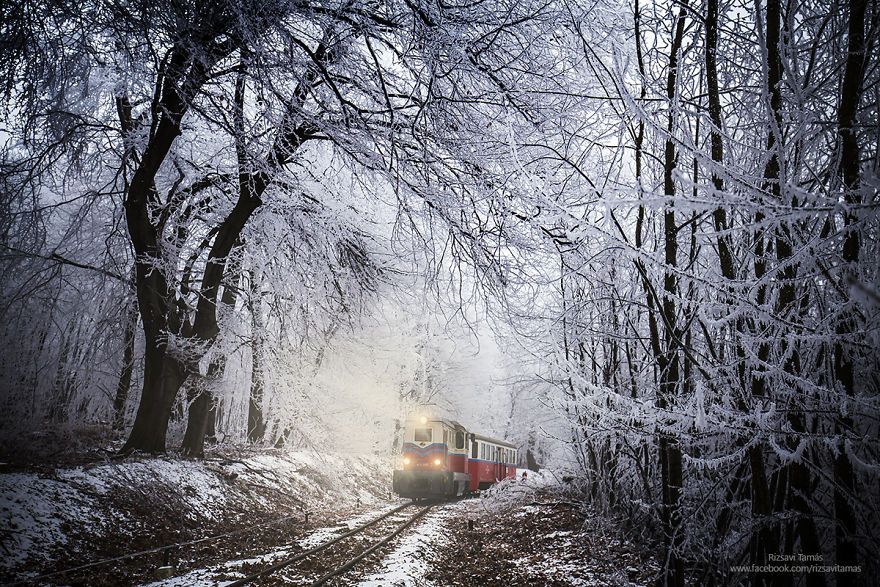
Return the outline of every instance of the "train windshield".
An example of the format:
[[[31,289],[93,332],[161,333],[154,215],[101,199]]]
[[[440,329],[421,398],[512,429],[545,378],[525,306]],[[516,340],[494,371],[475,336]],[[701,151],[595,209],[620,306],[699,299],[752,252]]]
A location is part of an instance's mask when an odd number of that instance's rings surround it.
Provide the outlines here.
[[[417,442],[432,442],[432,428],[416,428],[414,431],[414,440]]]

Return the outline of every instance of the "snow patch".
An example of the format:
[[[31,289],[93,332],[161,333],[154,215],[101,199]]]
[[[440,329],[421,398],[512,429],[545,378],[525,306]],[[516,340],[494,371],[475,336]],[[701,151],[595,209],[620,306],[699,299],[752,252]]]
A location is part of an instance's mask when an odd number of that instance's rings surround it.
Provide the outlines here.
[[[446,527],[447,518],[458,515],[464,508],[462,503],[447,506],[428,515],[410,531],[401,538],[394,550],[383,559],[380,570],[364,578],[357,584],[361,587],[419,587],[430,584],[425,576],[430,567],[432,558],[435,554],[437,548],[446,545],[449,540],[449,532]]]
[[[61,551],[86,563],[116,555],[96,555],[93,544],[100,541],[127,544],[134,532],[145,532],[149,507],[139,507],[139,503],[152,500],[181,516],[206,527],[223,520],[231,510],[277,511],[280,502],[317,518],[326,512],[385,504],[390,484],[388,459],[370,455],[320,455],[304,452],[251,453],[196,461],[165,458],[130,460],[54,470],[49,472],[0,473],[0,524],[4,529],[2,536],[4,555],[0,561],[0,570],[21,578],[37,576],[53,563]]]

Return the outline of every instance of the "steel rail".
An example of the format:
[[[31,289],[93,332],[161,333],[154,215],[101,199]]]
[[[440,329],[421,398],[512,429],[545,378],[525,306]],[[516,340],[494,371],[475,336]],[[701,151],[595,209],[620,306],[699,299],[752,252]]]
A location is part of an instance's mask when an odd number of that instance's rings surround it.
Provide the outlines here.
[[[416,521],[422,517],[432,508],[434,503],[423,508],[393,532],[357,556],[340,566],[324,575],[312,583],[310,587],[320,587],[328,580],[349,570],[356,564],[380,547],[392,540]]]
[[[273,573],[323,550],[349,537],[359,533],[398,512],[415,504],[415,502],[409,502],[391,510],[372,520],[354,528],[330,540],[287,559],[283,560],[255,573],[229,583],[223,583],[221,587],[238,587],[252,582]],[[391,539],[423,515],[431,506],[427,506],[407,522],[404,526],[397,529]],[[387,542],[391,538],[386,538],[383,543]],[[374,546],[370,551],[375,550]]]

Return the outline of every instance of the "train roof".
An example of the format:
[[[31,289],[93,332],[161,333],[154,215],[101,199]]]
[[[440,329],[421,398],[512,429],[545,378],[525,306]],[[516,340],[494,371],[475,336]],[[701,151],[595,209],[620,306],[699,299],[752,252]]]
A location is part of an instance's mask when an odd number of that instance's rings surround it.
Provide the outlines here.
[[[516,449],[517,446],[509,442],[474,433],[474,438],[477,440],[486,442],[509,448]]]
[[[501,440],[476,433],[472,433],[475,439],[481,441],[486,442],[513,449],[517,449],[517,446],[507,441]],[[436,418],[427,416],[423,416],[430,422],[440,422],[450,426],[450,427],[467,431],[467,429],[459,423],[457,421],[445,418]],[[408,418],[408,421],[417,421],[418,416],[413,415]]]
[[[425,418],[427,422],[440,422],[449,426],[453,428],[465,430],[464,426],[457,422],[457,421],[446,418],[413,415],[407,418],[407,422],[414,422],[418,424],[421,418]]]

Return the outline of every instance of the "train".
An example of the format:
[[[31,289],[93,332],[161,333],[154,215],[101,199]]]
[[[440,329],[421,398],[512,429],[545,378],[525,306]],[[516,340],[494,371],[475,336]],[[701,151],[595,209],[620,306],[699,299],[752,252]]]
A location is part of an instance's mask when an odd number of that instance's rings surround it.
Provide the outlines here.
[[[485,489],[499,481],[516,477],[517,447],[511,443],[468,431],[461,424],[452,420],[421,415],[408,418],[405,423],[401,459],[402,467],[393,471],[392,490],[401,497],[415,499],[432,499],[453,498]]]

